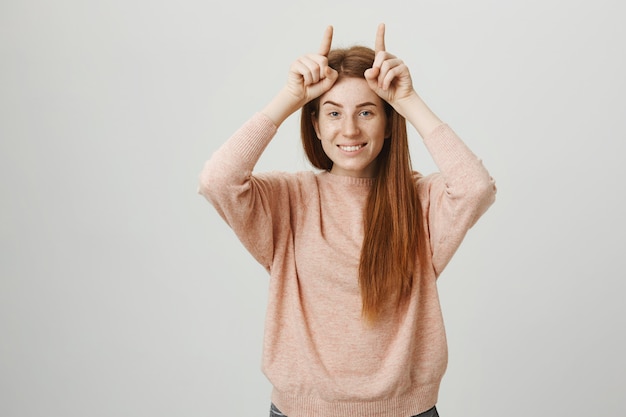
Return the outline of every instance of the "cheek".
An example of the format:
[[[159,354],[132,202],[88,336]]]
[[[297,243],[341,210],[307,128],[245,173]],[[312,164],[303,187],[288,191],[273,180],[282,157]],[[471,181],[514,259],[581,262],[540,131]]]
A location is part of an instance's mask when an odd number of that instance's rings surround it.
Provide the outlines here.
[[[327,156],[332,153],[333,146],[328,140],[324,139],[320,139],[322,149]]]
[[[333,137],[336,133],[337,128],[336,127],[336,123],[332,123],[327,120],[312,119],[312,123],[318,139],[327,139]]]
[[[332,137],[332,129],[326,124],[322,122],[323,123],[317,123],[316,128],[316,132],[319,139],[327,139],[331,137]]]

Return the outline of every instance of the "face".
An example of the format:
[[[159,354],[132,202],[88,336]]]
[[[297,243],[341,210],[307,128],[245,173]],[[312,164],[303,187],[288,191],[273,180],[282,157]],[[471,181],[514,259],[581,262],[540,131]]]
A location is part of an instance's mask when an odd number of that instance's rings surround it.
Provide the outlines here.
[[[348,77],[340,79],[336,84],[319,99],[319,112],[313,119],[313,124],[318,137],[321,141],[323,150],[333,163],[331,170],[333,174],[356,177],[375,177],[377,158],[389,133],[387,119],[382,99],[369,88],[365,79]]]

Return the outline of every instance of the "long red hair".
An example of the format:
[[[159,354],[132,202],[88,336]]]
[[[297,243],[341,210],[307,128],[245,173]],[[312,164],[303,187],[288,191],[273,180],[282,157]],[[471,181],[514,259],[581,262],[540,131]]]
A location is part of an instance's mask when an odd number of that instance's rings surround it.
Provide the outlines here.
[[[422,215],[410,158],[406,120],[385,101],[385,109],[391,133],[377,159],[377,174],[367,202],[364,214],[364,239],[360,257],[359,282],[362,299],[362,315],[368,321],[373,322],[383,314],[389,306],[400,307],[410,296],[419,267],[424,265],[423,230]],[[329,66],[337,71],[340,77],[355,77],[364,78],[364,72],[372,66],[375,54],[372,49],[360,45],[348,48],[334,49],[328,55]],[[333,163],[324,152],[313,126],[313,118],[317,117],[319,109],[319,98],[303,106],[301,116],[301,133],[304,150],[311,164],[318,169],[330,170]]]

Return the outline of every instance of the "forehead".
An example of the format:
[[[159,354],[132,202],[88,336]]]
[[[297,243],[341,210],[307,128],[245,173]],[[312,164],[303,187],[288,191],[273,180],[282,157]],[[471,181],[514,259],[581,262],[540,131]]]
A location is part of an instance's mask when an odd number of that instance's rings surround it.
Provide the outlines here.
[[[373,91],[369,87],[366,80],[362,78],[347,77],[345,78],[340,78],[333,86],[333,87],[320,97],[320,104],[322,104],[326,101],[331,101],[338,104],[346,106],[352,105],[356,105],[369,102],[382,106],[382,99]]]

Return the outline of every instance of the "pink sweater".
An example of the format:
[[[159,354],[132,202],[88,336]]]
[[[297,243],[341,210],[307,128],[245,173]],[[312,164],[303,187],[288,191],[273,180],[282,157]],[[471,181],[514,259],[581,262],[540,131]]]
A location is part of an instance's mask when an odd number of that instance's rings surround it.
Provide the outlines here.
[[[262,369],[273,386],[272,401],[288,417],[339,416],[355,417],[374,416],[413,416],[436,405],[439,387],[447,365],[447,344],[436,284],[436,280],[459,246],[468,230],[495,200],[495,184],[482,164],[445,123],[425,138],[425,144],[441,172],[424,177],[416,174],[432,264],[417,281],[410,301],[404,310],[386,317],[373,327],[361,320],[361,301],[357,273],[363,236],[363,208],[373,180],[313,172],[252,174],[255,164],[277,131],[275,125],[259,112],[239,129],[206,163],[200,178],[200,191],[230,226],[250,253],[265,267],[270,275]]]

